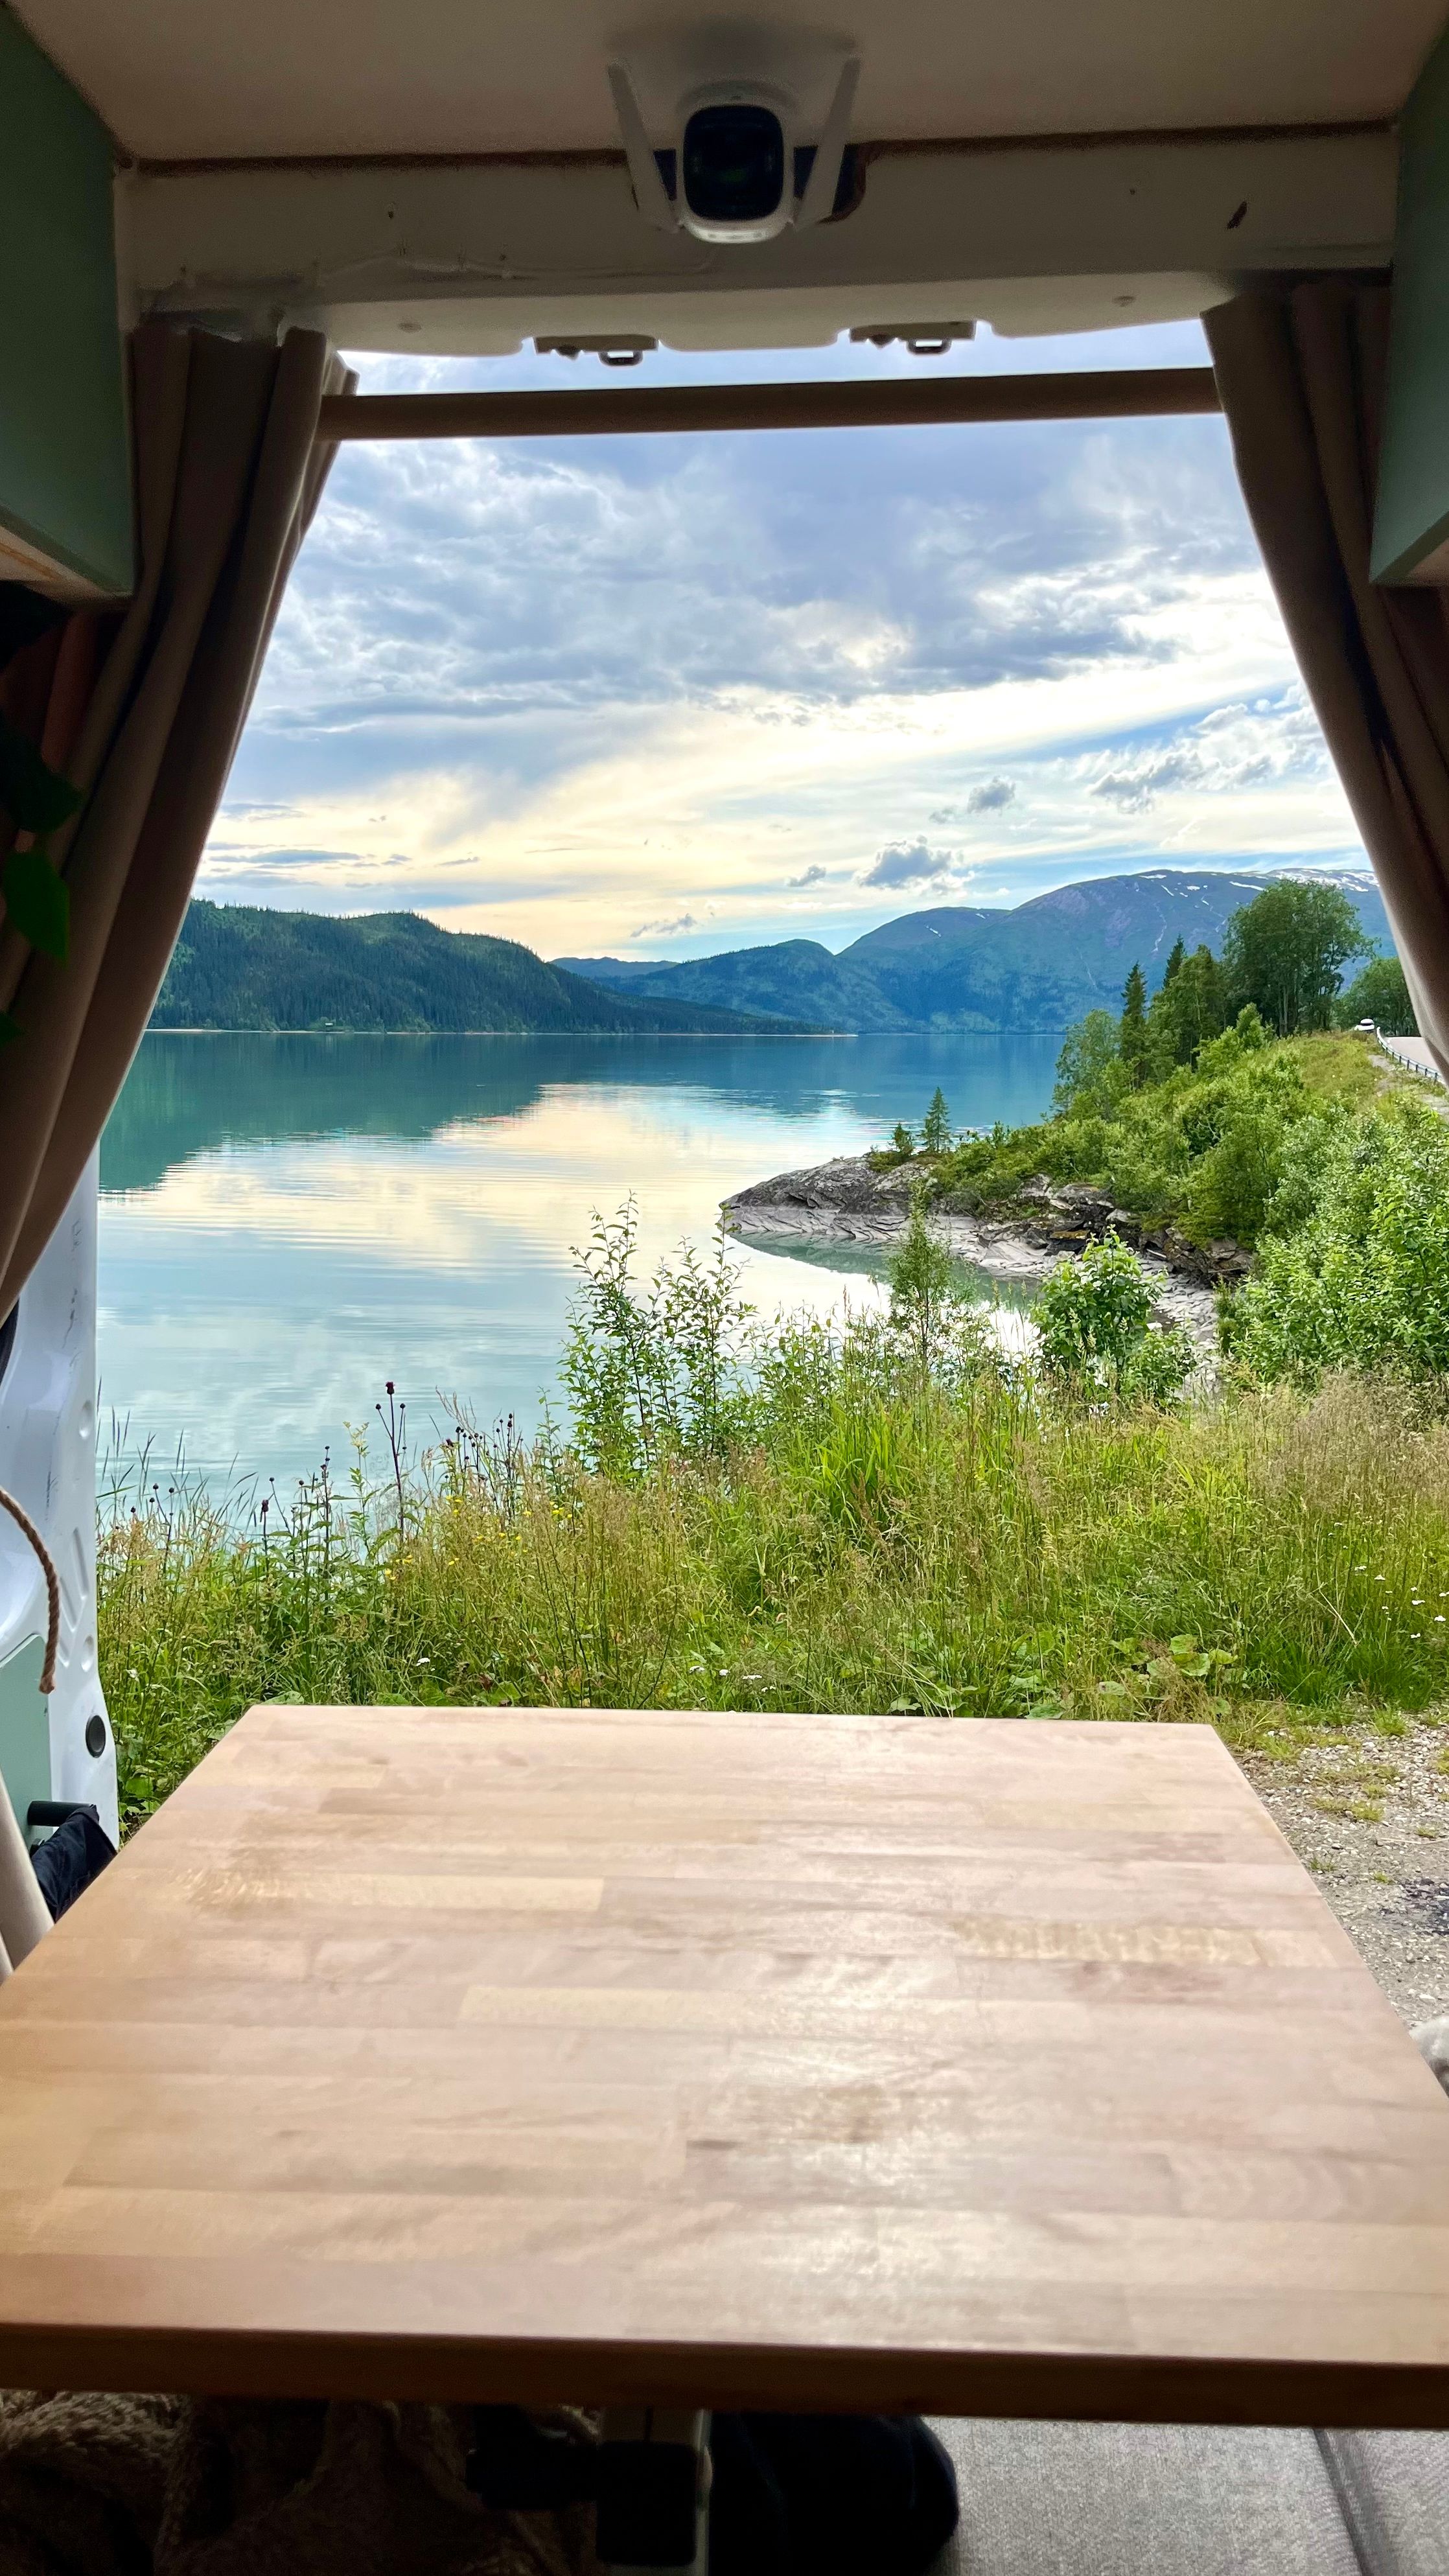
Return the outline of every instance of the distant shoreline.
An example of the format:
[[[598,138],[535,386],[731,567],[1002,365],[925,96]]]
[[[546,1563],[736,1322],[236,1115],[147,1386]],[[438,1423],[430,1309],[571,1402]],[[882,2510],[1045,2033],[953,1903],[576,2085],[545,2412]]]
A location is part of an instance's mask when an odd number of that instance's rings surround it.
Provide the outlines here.
[[[486,1038],[597,1038],[634,1043],[663,1038],[752,1043],[762,1038],[775,1042],[850,1040],[877,1033],[825,1029],[755,1028],[691,1029],[631,1028],[485,1029],[386,1028],[345,1024],[301,1027],[255,1026],[188,1026],[148,1023],[145,1036],[218,1037],[224,1035],[274,1037],[299,1035],[317,1038],[350,1037],[404,1037],[420,1039]]]

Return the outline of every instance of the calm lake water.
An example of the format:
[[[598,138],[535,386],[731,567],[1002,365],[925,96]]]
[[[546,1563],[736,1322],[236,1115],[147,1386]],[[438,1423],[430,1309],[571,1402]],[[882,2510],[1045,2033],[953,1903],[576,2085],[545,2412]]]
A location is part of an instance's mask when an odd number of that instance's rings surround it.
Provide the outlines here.
[[[426,1439],[441,1390],[461,1397],[484,1423],[510,1412],[531,1427],[552,1385],[574,1277],[570,1249],[633,1194],[643,1260],[650,1265],[684,1240],[708,1243],[721,1199],[748,1182],[880,1142],[898,1117],[917,1122],[939,1083],[958,1126],[1024,1121],[1048,1103],[1060,1039],[1047,1035],[813,1040],[154,1036],[146,1038],[102,1143],[100,1240],[100,1399],[130,1457],[146,1443],[168,1468],[178,1453],[212,1480],[275,1475],[279,1485],[315,1467],[326,1447],[346,1461],[349,1425],[366,1425],[389,1377],[410,1403],[410,1428]],[[874,1295],[879,1261],[857,1246],[783,1252],[740,1250],[748,1296],[765,1312]]]

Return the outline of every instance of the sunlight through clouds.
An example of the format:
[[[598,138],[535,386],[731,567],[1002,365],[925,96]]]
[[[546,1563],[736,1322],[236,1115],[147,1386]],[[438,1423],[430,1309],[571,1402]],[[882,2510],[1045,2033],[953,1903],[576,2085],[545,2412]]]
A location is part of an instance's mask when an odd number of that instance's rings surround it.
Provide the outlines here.
[[[920,900],[1016,901],[1055,882],[1178,858],[1197,864],[1353,863],[1362,857],[1248,532],[1220,421],[1192,419],[1099,424],[343,450],[295,577],[199,887],[216,898],[339,911],[420,909],[446,925],[521,938],[544,953],[692,953],[810,934],[837,945]]]

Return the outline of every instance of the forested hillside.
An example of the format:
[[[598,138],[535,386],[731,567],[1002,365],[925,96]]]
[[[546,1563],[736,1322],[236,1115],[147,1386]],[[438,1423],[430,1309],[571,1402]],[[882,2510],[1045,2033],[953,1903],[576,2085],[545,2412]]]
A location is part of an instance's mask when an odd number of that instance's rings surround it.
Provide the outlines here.
[[[156,1028],[527,1033],[680,1033],[741,1030],[759,1025],[727,1009],[671,995],[634,997],[606,990],[545,962],[520,944],[483,935],[447,932],[414,913],[379,914],[345,919],[194,901],[191,906],[150,1023]]]

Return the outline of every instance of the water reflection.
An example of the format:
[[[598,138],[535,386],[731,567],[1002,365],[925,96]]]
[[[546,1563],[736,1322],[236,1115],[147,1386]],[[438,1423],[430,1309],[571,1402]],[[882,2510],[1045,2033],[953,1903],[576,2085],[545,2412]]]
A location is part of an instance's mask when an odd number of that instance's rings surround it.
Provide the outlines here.
[[[303,1472],[368,1414],[383,1381],[391,1377],[425,1418],[438,1387],[461,1394],[484,1419],[511,1410],[530,1424],[552,1380],[572,1281],[570,1248],[586,1237],[594,1214],[637,1198],[644,1260],[711,1233],[721,1197],[764,1174],[863,1149],[901,1116],[918,1119],[938,1081],[961,1125],[1032,1116],[1048,1099],[1058,1041],[1052,1037],[828,1040],[154,1037],[145,1040],[102,1145],[101,1399],[168,1456],[179,1442],[205,1471]],[[871,1246],[774,1246],[738,1251],[755,1304],[831,1309],[845,1293],[870,1296],[882,1263]]]
[[[885,1276],[890,1255],[888,1247],[850,1241],[791,1238],[774,1232],[767,1238],[753,1238],[746,1233],[735,1238],[753,1250],[771,1250],[798,1264],[848,1277],[880,1280]],[[967,1300],[1026,1313],[1034,1299],[1035,1283],[1021,1279],[997,1279],[975,1264],[954,1258],[951,1267],[953,1293]]]

